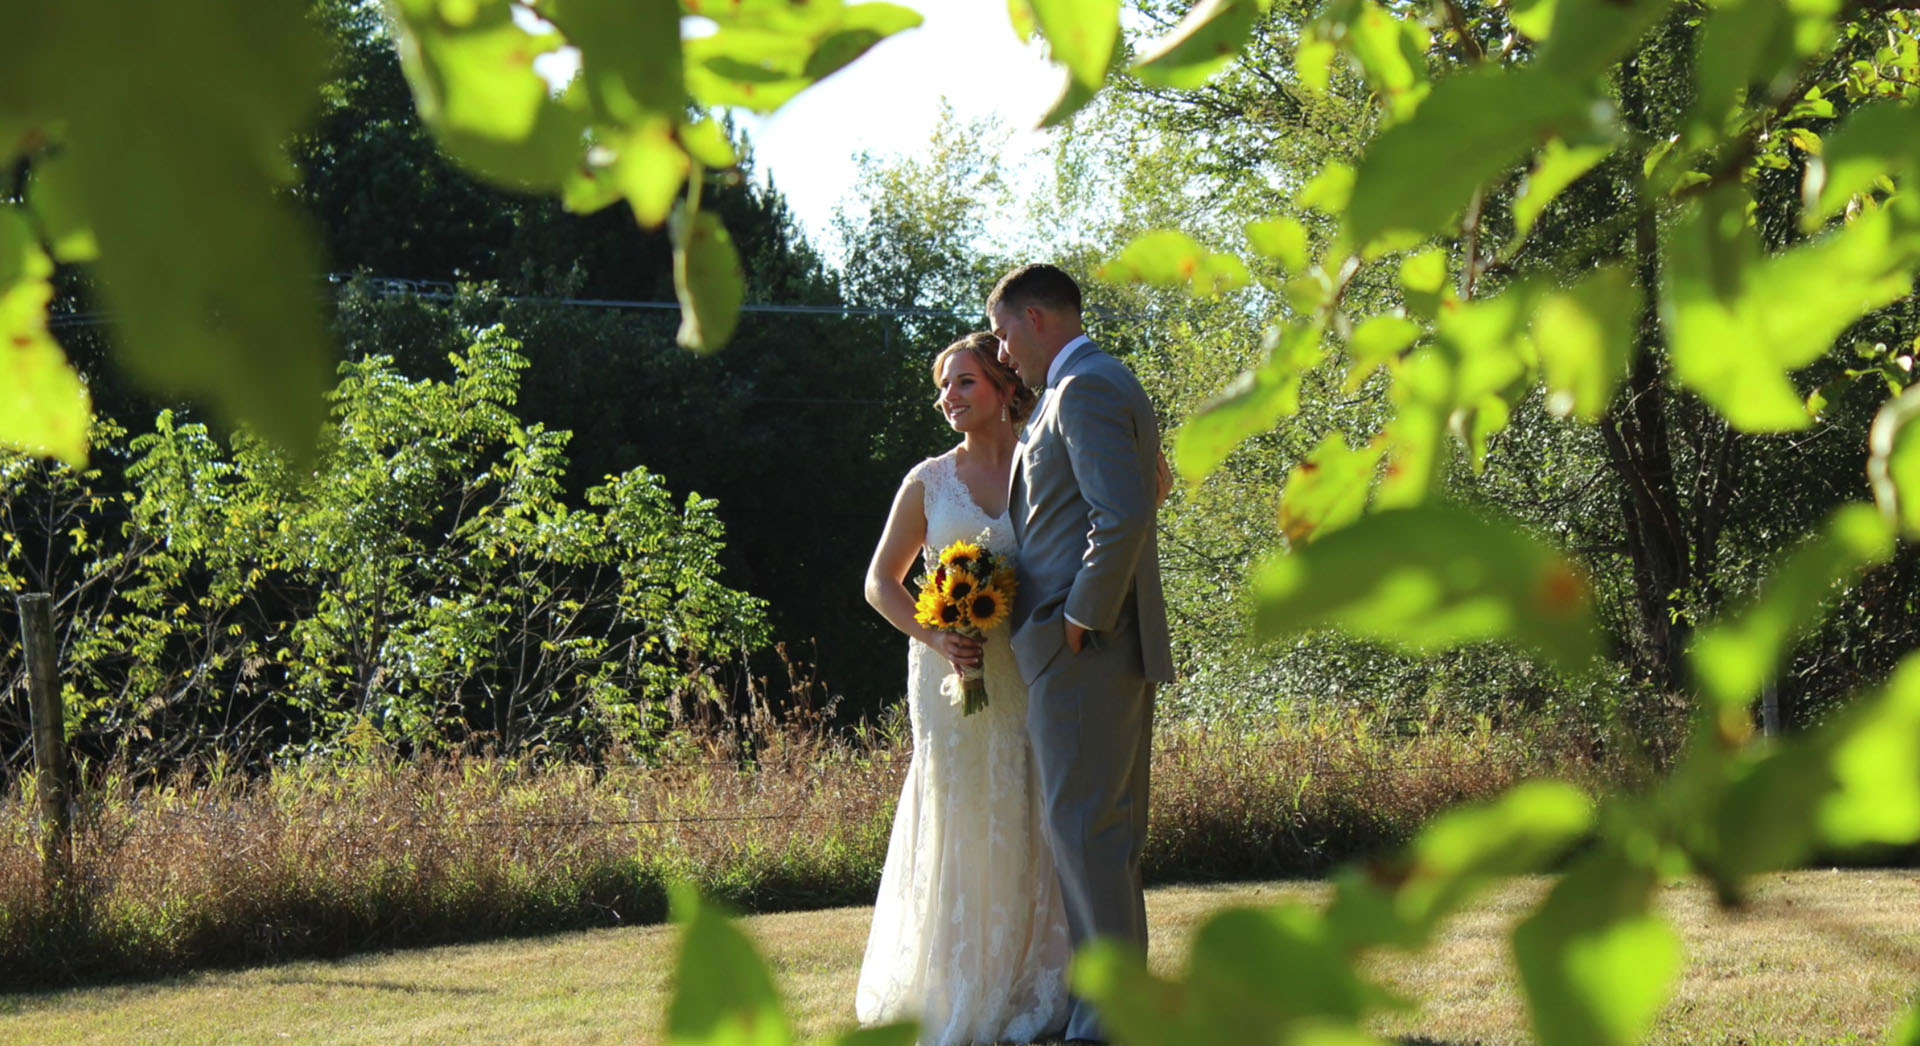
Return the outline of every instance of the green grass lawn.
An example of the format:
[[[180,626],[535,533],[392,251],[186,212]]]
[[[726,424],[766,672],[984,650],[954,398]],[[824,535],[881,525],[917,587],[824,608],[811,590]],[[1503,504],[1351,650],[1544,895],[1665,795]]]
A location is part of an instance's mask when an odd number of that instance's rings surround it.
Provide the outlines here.
[[[657,1042],[676,949],[672,927],[641,927],[198,975],[161,983],[0,997],[0,1043],[134,1042],[623,1043]],[[1656,1043],[1798,1044],[1880,1042],[1891,1022],[1920,991],[1920,871],[1799,872],[1765,878],[1747,910],[1724,914],[1691,885],[1669,890],[1663,904],[1686,938],[1689,972],[1652,1036]],[[1435,952],[1416,960],[1386,957],[1375,968],[1379,977],[1422,1001],[1421,1009],[1381,1027],[1383,1033],[1438,1044],[1525,1042],[1525,1019],[1505,957],[1505,929],[1540,896],[1539,881],[1505,886],[1455,922]],[[864,907],[753,917],[744,923],[769,958],[802,1035],[817,1035],[852,1024],[851,998],[870,913]],[[1282,883],[1170,887],[1150,893],[1154,967],[1169,973],[1182,965],[1193,930],[1220,906],[1321,898],[1320,885]]]

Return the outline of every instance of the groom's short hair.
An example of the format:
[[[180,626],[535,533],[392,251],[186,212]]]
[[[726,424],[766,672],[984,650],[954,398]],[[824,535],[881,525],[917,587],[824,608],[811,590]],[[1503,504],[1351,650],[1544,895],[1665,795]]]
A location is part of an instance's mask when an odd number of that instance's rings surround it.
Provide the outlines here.
[[[1077,316],[1082,312],[1082,297],[1077,283],[1063,270],[1051,264],[1037,263],[1023,266],[1003,276],[991,292],[986,306],[989,317],[1001,305],[1016,309],[1032,306],[1060,310],[1068,310]]]

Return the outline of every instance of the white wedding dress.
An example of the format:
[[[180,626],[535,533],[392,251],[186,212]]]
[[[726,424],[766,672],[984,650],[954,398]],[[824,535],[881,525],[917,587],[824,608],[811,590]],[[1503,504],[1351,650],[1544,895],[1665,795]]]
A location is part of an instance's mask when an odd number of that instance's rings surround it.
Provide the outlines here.
[[[970,717],[940,691],[949,667],[939,654],[918,641],[910,641],[908,691],[913,751],[895,818],[856,995],[856,1013],[863,1025],[913,1018],[921,1023],[921,1046],[1026,1042],[1064,1027],[1068,1005],[1065,973],[1072,951],[1052,858],[1046,842],[1027,728],[1027,697],[1003,627],[988,633],[983,664],[990,704]],[[922,565],[930,568],[940,548],[987,533],[987,547],[1001,555],[1015,552],[1009,520],[982,512],[955,471],[955,454],[951,452],[916,465],[906,479],[922,483],[928,529]]]

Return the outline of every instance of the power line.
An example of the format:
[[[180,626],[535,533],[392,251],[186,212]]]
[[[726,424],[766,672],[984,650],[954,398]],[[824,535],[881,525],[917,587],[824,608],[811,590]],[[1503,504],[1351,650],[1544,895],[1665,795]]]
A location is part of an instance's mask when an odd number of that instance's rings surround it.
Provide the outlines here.
[[[751,303],[740,306],[743,314],[812,315],[851,317],[927,318],[974,322],[981,317],[955,310],[838,305]],[[566,307],[650,311],[680,311],[678,301],[610,299],[533,295],[492,295],[490,300],[504,303]],[[360,282],[382,297],[405,297],[433,301],[452,301],[461,298],[457,286],[451,282],[392,277],[360,277]],[[104,325],[113,322],[114,315],[104,309],[52,315],[47,323],[50,329]],[[355,278],[345,274],[331,273],[325,276],[327,283],[338,286]]]

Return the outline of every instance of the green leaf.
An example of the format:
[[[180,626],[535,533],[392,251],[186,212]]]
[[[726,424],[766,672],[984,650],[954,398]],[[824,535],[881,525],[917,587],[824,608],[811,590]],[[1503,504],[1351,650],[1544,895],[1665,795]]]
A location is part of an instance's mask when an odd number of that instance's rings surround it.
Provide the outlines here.
[[[1219,1020],[1219,1033],[1187,1041],[1250,1042],[1267,1040],[1258,1031],[1283,1026],[1305,1017],[1328,1017],[1357,1022],[1382,996],[1358,978],[1318,914],[1298,905],[1264,909],[1232,908],[1213,914],[1194,937],[1186,987],[1200,1007]]]
[[[1548,205],[1566,188],[1609,155],[1615,147],[1610,144],[1571,146],[1561,139],[1556,138],[1548,144],[1518,192],[1513,207],[1517,236],[1524,238]]]
[[[1402,316],[1384,314],[1366,319],[1354,331],[1348,342],[1348,350],[1353,361],[1345,386],[1350,390],[1358,388],[1381,366],[1395,359],[1418,339],[1422,332],[1420,325]]]
[[[1300,209],[1317,210],[1329,215],[1338,215],[1348,208],[1356,177],[1356,170],[1343,163],[1331,161],[1297,193],[1293,201]]]
[[[843,1033],[828,1041],[828,1046],[913,1046],[918,1038],[918,1026],[911,1021],[863,1028]]]
[[[1640,1041],[1670,996],[1683,957],[1680,939],[1670,925],[1649,911],[1654,874],[1642,864],[1605,850],[1581,860],[1553,889],[1536,913],[1515,929],[1514,952],[1537,1041],[1564,1046],[1629,1046]]]
[[[1591,800],[1574,785],[1556,781],[1536,781],[1518,785],[1498,799],[1449,811],[1432,822],[1398,855],[1339,877],[1327,917],[1350,951],[1384,943],[1411,950],[1424,949],[1443,921],[1466,907],[1485,886],[1501,878],[1540,873],[1595,829],[1595,813]]]
[[[1825,49],[1832,34],[1832,13],[1815,4],[1787,4],[1779,0],[1728,0],[1715,6],[1702,29],[1695,66],[1697,83],[1694,105],[1687,119],[1690,139],[1705,141],[1717,136],[1727,124],[1728,114],[1743,104],[1760,105],[1768,103],[1774,80],[1792,83],[1783,71],[1795,68],[1804,58]]]
[[[716,216],[706,212],[691,212],[683,206],[675,212],[668,226],[674,243],[674,269],[676,293],[682,309],[682,321],[676,338],[681,346],[706,353],[725,346],[735,328],[744,299],[744,274],[730,235]]]
[[[1385,447],[1377,442],[1357,450],[1348,447],[1344,438],[1331,433],[1300,463],[1290,471],[1281,495],[1279,519],[1281,530],[1290,543],[1300,544],[1349,524],[1363,515]]]
[[[1425,52],[1429,42],[1427,32],[1416,21],[1399,19],[1369,0],[1361,0],[1354,8],[1348,24],[1349,45],[1362,68],[1369,87],[1380,97],[1393,120],[1404,120],[1416,110],[1429,91]]]
[[[1537,42],[1547,39],[1550,35],[1557,8],[1557,0],[1517,0],[1510,8],[1509,19],[1514,28],[1524,36]]]
[[[227,421],[243,422],[296,453],[310,451],[324,416],[322,392],[331,382],[333,355],[312,280],[318,264],[309,231],[281,191],[287,170],[281,151],[313,101],[324,64],[322,46],[306,21],[305,6],[288,0],[212,5],[125,5],[104,0],[76,0],[59,6],[58,21],[37,53],[47,96],[58,99],[68,121],[61,189],[95,234],[100,254],[97,268],[106,301],[120,321],[119,354],[129,373],[153,393],[204,399]]]
[[[91,409],[88,391],[46,329],[47,312],[54,293],[50,278],[54,268],[15,207],[0,206],[0,444],[30,453],[52,455],[79,469],[86,466]]]
[[[1185,288],[1199,296],[1211,296],[1246,286],[1251,279],[1243,262],[1233,255],[1209,251],[1183,232],[1162,230],[1148,233],[1133,240],[1117,257],[1102,265],[1096,273],[1096,278],[1111,284],[1140,283],[1171,288]]]
[[[1550,411],[1559,416],[1572,415],[1589,422],[1597,421],[1604,413],[1631,360],[1640,310],[1638,290],[1629,272],[1619,265],[1597,269],[1569,288],[1546,293],[1533,309],[1531,334],[1539,356]]]
[[[682,927],[674,993],[668,1007],[668,1040],[674,1046],[737,1044],[741,1046],[786,1046],[794,1041],[770,973],[751,941],[715,907],[702,901],[690,886],[677,887],[673,901],[675,919]]]
[[[1295,69],[1302,86],[1313,95],[1324,95],[1329,91],[1333,63],[1338,55],[1338,45],[1328,37],[1322,22],[1312,22],[1300,32],[1295,58]]]
[[[1024,44],[1031,42],[1037,29],[1031,4],[1026,0],[1009,0],[1008,9],[1011,26],[1017,38]]]
[[[508,0],[474,0],[458,9],[459,18],[434,0],[389,0],[402,64],[420,115],[449,153],[475,172],[512,189],[557,189],[580,159],[587,119],[554,99],[544,78],[533,68],[536,59],[563,46],[558,34],[532,32],[515,23]]]
[[[1410,255],[1403,260],[1399,269],[1399,278],[1406,295],[1407,307],[1416,314],[1431,319],[1438,315],[1448,276],[1448,259],[1445,249],[1435,247]]]
[[[680,127],[680,142],[692,158],[706,168],[722,170],[738,165],[739,158],[727,136],[726,130],[717,119],[701,119],[682,123]]]
[[[1507,168],[1544,136],[1582,127],[1591,118],[1586,92],[1573,84],[1524,69],[1485,67],[1454,75],[1436,84],[1431,95],[1410,119],[1385,130],[1371,143],[1356,174],[1346,222],[1355,243],[1365,244],[1388,234],[1432,235],[1442,231],[1477,188]]]
[[[1920,659],[1910,656],[1895,669],[1892,680],[1880,693],[1860,698],[1812,734],[1802,735],[1754,758],[1742,751],[1728,767],[1723,789],[1709,813],[1688,836],[1689,857],[1712,878],[1724,903],[1738,903],[1744,892],[1744,879],[1756,873],[1801,865],[1818,842],[1831,850],[1847,851],[1866,846],[1904,845],[1920,840]]]
[[[1838,129],[1827,135],[1822,158],[1809,169],[1820,172],[1817,205],[1809,209],[1804,219],[1810,229],[1843,211],[1854,197],[1869,194],[1880,179],[1907,177],[1920,163],[1920,110],[1911,105],[1889,103],[1864,106],[1850,114]]]
[[[1308,325],[1289,329],[1271,328],[1265,334],[1267,356],[1260,366],[1243,374],[1179,428],[1174,437],[1174,456],[1180,471],[1190,485],[1198,485],[1245,440],[1272,430],[1279,420],[1298,411],[1302,377],[1324,358],[1319,326]]]
[[[612,182],[627,200],[640,224],[649,228],[657,228],[668,218],[692,168],[691,160],[678,141],[675,122],[671,117],[658,116],[639,122],[615,142],[616,158],[609,172]]]
[[[28,204],[55,261],[71,264],[95,261],[98,257],[98,243],[85,216],[82,203],[77,199],[68,168],[70,162],[60,155],[37,160],[33,165],[28,190]]]
[[[1151,974],[1138,955],[1109,941],[1095,941],[1075,956],[1070,973],[1076,991],[1099,1006],[1102,1017],[1123,1040],[1145,1043],[1174,1043],[1192,1041],[1186,1028],[1185,993],[1180,985]]]
[[[1815,813],[1835,785],[1826,754],[1816,743],[1791,743],[1754,760],[1744,752],[1725,768],[1723,779],[1715,782],[1720,789],[1706,815],[1687,827],[1687,856],[1714,885],[1722,904],[1740,904],[1744,891],[1744,880],[1757,873],[1796,866],[1806,859],[1815,835]],[[1690,783],[1685,773],[1679,780]]]
[[[1801,397],[1789,374],[1821,357],[1844,329],[1869,312],[1908,294],[1913,247],[1895,238],[1891,218],[1884,210],[1865,214],[1842,231],[1761,261],[1738,196],[1722,191],[1689,212],[1672,227],[1666,242],[1661,305],[1671,343],[1675,376],[1744,431],[1798,430],[1810,423]]]
[[[1272,0],[1201,0],[1167,36],[1146,48],[1143,56],[1131,69],[1144,83],[1187,90],[1199,87],[1230,63],[1245,44],[1254,25],[1270,8]]]
[[[1672,11],[1671,6],[1663,0],[1557,0],[1552,6],[1552,27],[1544,38],[1534,64],[1543,75],[1570,84],[1585,84],[1598,77],[1638,42],[1645,32]]]
[[[900,32],[920,26],[925,18],[913,9],[890,3],[874,2],[850,5],[833,31],[822,36],[805,66],[805,74],[816,82],[844,68],[880,42]]]
[[[545,15],[565,32],[568,42],[579,48],[580,76],[594,113],[601,119],[621,126],[651,117],[678,117],[687,103],[680,43],[680,5],[678,0],[549,0]]]
[[[1493,297],[1478,299],[1442,313],[1435,327],[1438,343],[1450,353],[1454,379],[1453,408],[1467,408],[1522,381],[1529,372],[1529,346],[1522,340],[1535,296],[1532,284],[1518,284]]]
[[[1838,788],[1824,800],[1818,815],[1820,837],[1827,845],[1847,849],[1871,845],[1908,845],[1920,840],[1920,657],[1910,655],[1899,665],[1884,691],[1851,709],[1832,747],[1831,769]]]
[[[1429,652],[1487,640],[1510,640],[1536,649],[1569,671],[1585,670],[1598,649],[1588,585],[1578,569],[1559,552],[1505,524],[1493,523],[1457,507],[1423,507],[1379,512],[1293,552],[1268,559],[1256,569],[1252,584],[1256,605],[1255,632],[1263,639],[1329,626],[1409,652]]]
[[[1704,693],[1725,713],[1745,714],[1746,708],[1790,651],[1790,639],[1817,623],[1838,587],[1871,567],[1889,560],[1895,545],[1890,526],[1872,507],[1855,503],[1837,509],[1814,539],[1789,554],[1768,576],[1758,597],[1699,634],[1690,653],[1690,663]]]
[[[1457,410],[1449,420],[1457,436],[1467,447],[1470,467],[1476,477],[1483,473],[1493,438],[1507,428],[1511,417],[1511,409],[1505,399],[1496,395],[1488,395],[1467,407]]]
[[[922,23],[919,13],[891,3],[866,3],[842,7],[836,4],[819,3],[804,5],[782,4],[762,8],[749,6],[730,17],[714,16],[720,27],[717,32],[683,41],[689,90],[705,108],[734,107],[770,114],[813,84],[841,68],[887,37]]]
[[[1885,1046],[1920,1046],[1920,999],[1917,999],[1890,1032]]]
[[[1177,983],[1148,974],[1138,957],[1107,943],[1095,944],[1074,961],[1074,990],[1096,1003],[1121,1042],[1218,1043],[1294,1042],[1340,1046],[1378,1043],[1358,1026],[1362,1016],[1390,1001],[1382,991],[1360,979],[1319,916],[1298,905],[1266,909],[1228,909],[1212,915],[1195,936],[1188,968]]]
[[[1306,269],[1310,261],[1310,242],[1308,233],[1303,224],[1292,217],[1251,222],[1246,226],[1245,233],[1250,245],[1255,252],[1278,261],[1286,271],[1296,273]]]
[[[1084,84],[1071,74],[1066,73],[1059,95],[1042,119],[1038,127],[1045,129],[1062,126],[1075,114],[1091,102],[1098,92],[1098,85],[1090,86]],[[1119,62],[1125,40],[1116,34],[1112,62]]]
[[[1869,434],[1868,476],[1875,500],[1887,521],[1898,525],[1904,535],[1911,537],[1920,536],[1920,428],[1911,424],[1920,414],[1920,385],[1914,385],[1883,405],[1877,413]]]
[[[1437,347],[1424,347],[1410,353],[1393,369],[1394,381],[1390,393],[1396,415],[1384,433],[1388,449],[1388,465],[1376,500],[1379,508],[1408,508],[1422,503],[1437,480],[1443,463],[1441,452],[1449,418],[1455,401],[1455,377],[1452,365]]]
[[[1075,83],[1086,89],[1097,91],[1104,81],[1120,41],[1120,0],[1028,0],[1038,29],[1048,43],[1053,60],[1067,69]]]

